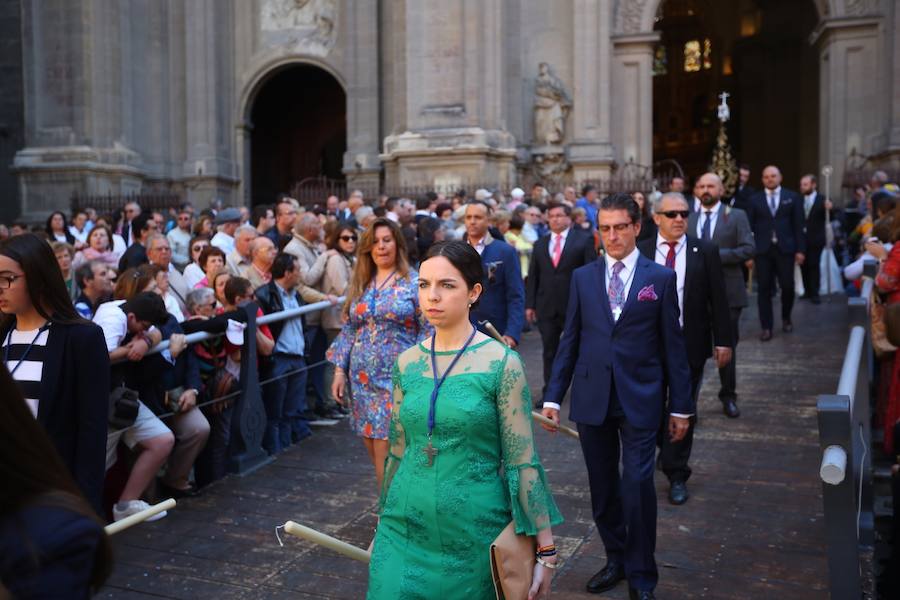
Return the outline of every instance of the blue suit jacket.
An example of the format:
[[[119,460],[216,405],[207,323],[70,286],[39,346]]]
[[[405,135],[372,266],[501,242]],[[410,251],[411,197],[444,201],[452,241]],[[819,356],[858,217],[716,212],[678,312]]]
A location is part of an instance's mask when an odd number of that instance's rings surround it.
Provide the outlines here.
[[[524,325],[525,293],[519,258],[515,249],[504,241],[492,238],[483,251],[482,258],[485,274],[484,290],[475,309],[471,313],[472,321],[489,320],[500,333],[511,337],[518,342]]]
[[[672,413],[695,414],[695,407],[690,391],[690,374],[684,338],[680,324],[675,272],[639,255],[626,303],[618,322],[614,321],[609,306],[606,279],[606,266],[603,258],[575,270],[572,279],[565,326],[544,400],[561,404],[567,389],[572,383],[570,420],[590,425],[603,425],[609,407],[611,385],[614,380],[618,399],[629,424],[641,429],[658,429],[661,423],[667,382]],[[656,299],[638,300],[639,291],[652,287]]]
[[[772,234],[773,228],[778,241],[777,249],[781,254],[792,255],[797,252],[806,253],[805,218],[802,196],[782,186],[781,190],[779,206],[774,217],[769,209],[766,191],[762,190],[751,196],[747,214],[750,225],[754,235],[757,255],[762,255],[769,251],[772,244]]]

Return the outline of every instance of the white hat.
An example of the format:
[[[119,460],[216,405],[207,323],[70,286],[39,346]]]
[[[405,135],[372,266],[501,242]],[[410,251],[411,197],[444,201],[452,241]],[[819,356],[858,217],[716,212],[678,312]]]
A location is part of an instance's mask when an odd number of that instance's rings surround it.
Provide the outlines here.
[[[484,188],[481,188],[475,191],[475,200],[479,201],[483,201],[488,199],[492,197],[492,193],[488,190]]]
[[[515,199],[520,199],[524,197],[525,193],[521,188],[517,187],[510,192],[511,197]]]
[[[244,341],[244,331],[246,327],[246,323],[242,323],[228,318],[228,322],[225,334],[228,341],[234,345],[243,345]]]

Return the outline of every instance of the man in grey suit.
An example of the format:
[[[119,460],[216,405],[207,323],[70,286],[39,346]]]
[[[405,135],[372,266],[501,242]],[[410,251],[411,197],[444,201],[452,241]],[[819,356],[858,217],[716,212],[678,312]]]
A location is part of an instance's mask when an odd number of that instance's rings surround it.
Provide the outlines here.
[[[695,191],[701,202],[701,210],[689,214],[688,233],[718,246],[724,275],[734,344],[731,362],[719,369],[721,384],[719,397],[723,405],[723,411],[728,417],[735,418],[741,414],[737,406],[736,383],[736,347],[739,337],[739,323],[742,309],[749,304],[741,265],[754,256],[755,248],[754,240],[747,216],[743,210],[732,208],[721,202],[724,192],[722,181],[715,173],[706,173],[696,182]]]

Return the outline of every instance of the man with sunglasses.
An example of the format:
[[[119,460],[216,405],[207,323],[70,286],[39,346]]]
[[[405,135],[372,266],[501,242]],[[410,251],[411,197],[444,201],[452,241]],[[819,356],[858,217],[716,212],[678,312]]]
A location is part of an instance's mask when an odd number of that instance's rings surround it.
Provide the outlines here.
[[[702,205],[700,211],[691,214],[688,224],[688,234],[713,243],[718,246],[729,310],[732,343],[732,358],[724,367],[719,368],[720,382],[719,398],[722,403],[724,414],[730,418],[736,418],[741,414],[737,405],[736,382],[736,346],[739,340],[739,327],[742,309],[748,305],[747,289],[745,284],[744,263],[753,257],[755,249],[753,235],[745,212],[739,208],[729,207],[724,199],[724,186],[716,173],[706,173],[698,179],[696,189]]]
[[[559,424],[559,410],[571,382],[571,418],[577,425],[588,473],[593,516],[606,550],[607,564],[586,583],[589,593],[603,593],[627,577],[631,599],[652,600],[658,579],[655,555],[657,504],[653,478],[656,441],[668,391],[669,407],[668,433],[674,443],[684,438],[695,410],[685,343],[679,319],[676,272],[642,256],[635,246],[641,227],[640,208],[630,195],[616,192],[599,203],[598,224],[606,257],[574,270],[564,328],[544,402],[543,415]]]
[[[697,402],[706,360],[714,355],[718,367],[722,368],[730,360],[732,343],[729,313],[721,264],[717,247],[709,241],[699,240],[690,234],[688,225],[691,212],[688,202],[680,193],[667,192],[658,199],[654,211],[654,220],[658,228],[657,236],[638,243],[638,248],[645,257],[676,272],[678,298],[690,372],[691,391],[693,403]],[[662,427],[658,440],[662,470],[670,481],[669,502],[675,505],[682,505],[689,499],[686,483],[691,474],[689,463],[695,420],[692,416],[685,438],[677,442],[670,440]]]

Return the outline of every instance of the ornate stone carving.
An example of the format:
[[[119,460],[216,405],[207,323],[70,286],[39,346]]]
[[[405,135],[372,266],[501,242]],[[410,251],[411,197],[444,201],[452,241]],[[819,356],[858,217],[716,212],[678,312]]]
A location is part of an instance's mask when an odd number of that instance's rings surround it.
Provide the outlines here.
[[[565,120],[572,105],[572,102],[561,80],[554,76],[548,63],[539,63],[539,74],[535,81],[534,126],[534,137],[537,144],[552,145],[561,143],[564,137]]]
[[[565,155],[561,150],[559,152],[533,153],[532,171],[535,177],[539,180],[552,187],[556,187],[562,179],[570,167]]]
[[[647,0],[619,0],[618,15],[618,20],[616,30],[617,33],[637,33],[642,31],[642,19],[644,8]]]
[[[861,16],[876,13],[878,8],[879,0],[846,0],[845,11],[846,15],[851,16]]]
[[[328,53],[336,42],[336,25],[337,9],[336,0],[261,0],[260,28],[264,35],[272,36],[279,42],[298,47],[299,50],[322,56]]]

